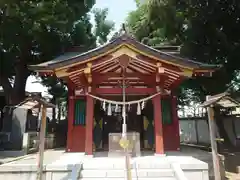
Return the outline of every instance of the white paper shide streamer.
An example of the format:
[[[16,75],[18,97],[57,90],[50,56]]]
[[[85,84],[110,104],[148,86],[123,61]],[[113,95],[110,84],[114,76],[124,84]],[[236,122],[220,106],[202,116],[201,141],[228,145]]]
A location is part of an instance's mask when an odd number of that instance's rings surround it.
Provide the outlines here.
[[[108,110],[107,115],[109,116],[113,115],[112,114],[111,104],[109,102],[108,106]]]
[[[141,115],[141,111],[145,108],[146,102],[147,101],[160,94],[162,92],[159,92],[157,93],[146,98],[145,98],[138,100],[126,102],[122,102],[109,100],[98,97],[91,94],[86,94],[88,95],[95,99],[96,99],[102,102],[102,107],[105,112],[107,110],[107,115],[110,116],[112,115],[112,106],[114,107],[115,105],[115,112],[117,112],[119,108],[120,105],[122,110],[124,105],[127,106],[128,104],[128,111],[130,111],[131,107],[129,107],[133,104],[137,104],[137,115]],[[122,113],[124,113],[123,110]],[[123,114],[122,114],[123,116],[125,115]],[[107,109],[106,108],[107,105]]]
[[[141,105],[141,106],[142,111],[145,107],[145,101],[143,101]]]
[[[118,112],[118,104],[116,104],[115,107],[115,112]]]
[[[138,103],[137,108],[137,115],[141,115],[141,110],[140,103]]]
[[[106,108],[106,103],[107,102],[103,101],[103,109],[105,112]]]

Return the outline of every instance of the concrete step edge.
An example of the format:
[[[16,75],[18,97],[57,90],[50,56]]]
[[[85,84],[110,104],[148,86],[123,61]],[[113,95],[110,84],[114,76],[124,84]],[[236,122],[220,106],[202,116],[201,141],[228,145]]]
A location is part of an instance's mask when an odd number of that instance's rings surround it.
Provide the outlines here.
[[[174,177],[163,177],[161,178],[157,177],[155,178],[132,178],[132,180],[178,180]],[[125,178],[113,178],[109,177],[111,178],[80,178],[77,180],[125,180]]]
[[[106,171],[100,170],[82,170],[80,173],[80,177],[85,178],[98,178],[96,177],[103,178],[124,178],[125,176],[125,171],[123,170],[109,170],[111,171],[105,170]],[[158,169],[160,170],[151,169],[147,169],[149,170],[131,170],[131,173],[132,177],[147,178],[153,178],[170,177],[174,177],[175,174],[174,174],[173,170],[169,169],[167,170]]]
[[[83,164],[82,167],[82,169],[91,170],[108,170],[121,169],[125,168],[125,164],[110,164],[106,165],[102,164],[101,165],[97,164]],[[134,168],[143,169],[167,169],[171,168],[171,164],[131,164],[131,169],[136,169]]]

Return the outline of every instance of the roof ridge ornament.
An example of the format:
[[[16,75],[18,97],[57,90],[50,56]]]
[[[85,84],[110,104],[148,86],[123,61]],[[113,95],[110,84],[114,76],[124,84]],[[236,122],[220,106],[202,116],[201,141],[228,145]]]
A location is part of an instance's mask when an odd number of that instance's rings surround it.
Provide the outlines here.
[[[130,38],[136,40],[134,36],[130,33],[128,32],[126,27],[125,23],[123,23],[121,28],[120,29],[118,33],[118,37],[121,37],[122,40],[127,40],[127,38]]]
[[[118,36],[123,40],[127,40],[127,35],[128,37],[126,29],[124,22],[122,25],[122,26],[119,31]]]
[[[125,23],[123,23],[122,26],[122,31],[125,33],[127,33]]]
[[[123,23],[118,33],[119,33],[119,36],[126,34],[127,34],[127,32],[126,28],[125,23]]]

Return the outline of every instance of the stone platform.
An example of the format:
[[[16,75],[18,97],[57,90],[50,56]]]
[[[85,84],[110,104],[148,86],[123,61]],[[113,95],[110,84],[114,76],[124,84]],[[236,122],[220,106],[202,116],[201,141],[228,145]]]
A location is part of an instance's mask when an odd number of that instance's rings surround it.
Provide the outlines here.
[[[192,157],[162,156],[163,157],[151,156],[141,156],[143,157],[131,158],[131,172],[133,179],[137,179],[141,180],[142,179],[146,180],[148,179],[155,180],[159,179],[172,180],[178,179],[176,177],[176,172],[173,166],[177,165],[181,168],[184,173],[186,178],[190,180],[190,179],[201,180],[208,180],[208,165],[205,163]],[[81,179],[91,180],[100,178],[101,179],[112,179],[116,180],[125,179],[125,170],[124,172],[125,164],[125,158],[113,158],[97,157],[99,158],[84,159],[82,166],[82,170],[80,174]]]
[[[45,151],[44,168],[44,180],[66,180],[70,179],[73,180],[124,180],[126,175],[125,166],[125,161],[124,157],[106,157],[107,152],[96,153],[92,158],[84,155],[84,153],[66,153],[62,151]],[[186,179],[204,180],[208,180],[208,164],[197,159],[192,156],[184,155],[180,155],[178,151],[177,153],[172,152],[166,153],[166,156],[156,156],[151,152],[143,152],[141,157],[130,158],[132,180],[133,179],[144,180],[176,180],[179,173],[177,173],[179,168],[182,170]],[[22,180],[36,180],[36,175],[37,165],[36,167],[37,158],[36,154],[8,163],[4,164],[0,166],[0,179],[9,180],[15,179]]]

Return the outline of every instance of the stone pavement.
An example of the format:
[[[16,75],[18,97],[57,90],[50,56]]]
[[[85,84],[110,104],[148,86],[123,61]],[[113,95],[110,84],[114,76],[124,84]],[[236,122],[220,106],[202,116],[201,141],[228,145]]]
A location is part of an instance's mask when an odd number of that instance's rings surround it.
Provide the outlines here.
[[[107,163],[108,159],[110,162],[111,158],[106,158],[108,153],[104,152],[96,153],[98,157],[87,159],[84,158],[84,153],[67,153],[66,154],[64,150],[46,150],[44,154],[44,165],[47,165],[47,169],[57,170],[60,168],[61,170],[63,166],[65,168],[70,164],[78,164],[78,162],[82,162],[87,163],[86,161],[92,161],[93,164],[102,166]],[[208,163],[208,164],[211,163],[211,153],[193,148],[189,148],[183,147],[180,152],[168,152],[165,154],[169,157],[168,159],[172,161],[177,160],[183,162],[183,166],[185,166],[184,163],[188,164],[186,159],[189,159],[189,164],[193,164],[190,161],[189,157],[191,156],[197,159],[199,159]],[[33,153],[35,154],[30,154],[26,156],[18,157],[18,158],[14,160],[13,158],[5,158],[4,161],[6,166],[15,166],[13,165],[19,166],[24,165],[34,167],[32,166],[36,167],[37,161],[37,157],[38,159],[37,153]],[[141,157],[139,158],[141,159],[137,158],[136,157],[137,161],[148,161],[152,162],[153,160],[152,158],[156,159],[156,155],[154,158],[154,153],[152,152],[143,152]],[[211,166],[210,164],[210,166],[210,177],[212,173]],[[194,162],[198,162],[195,159]],[[4,165],[1,167],[4,168]],[[116,162],[116,160],[113,161]]]
[[[0,156],[0,164],[27,164],[36,165],[37,163],[38,153],[35,153],[26,155],[22,156],[14,157],[9,156],[6,157]],[[44,153],[44,164],[49,164],[57,160],[61,156],[62,156],[65,151],[63,150],[46,150]]]

